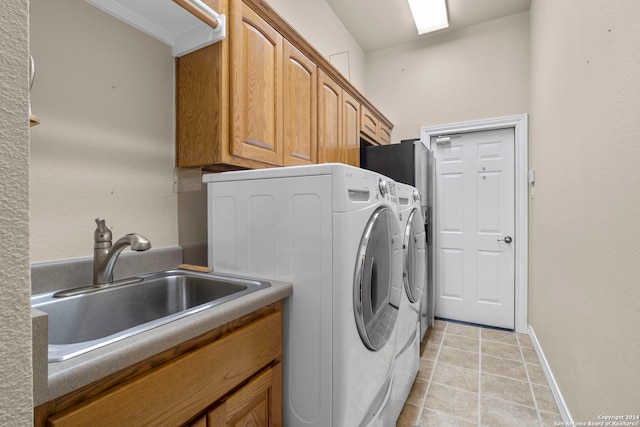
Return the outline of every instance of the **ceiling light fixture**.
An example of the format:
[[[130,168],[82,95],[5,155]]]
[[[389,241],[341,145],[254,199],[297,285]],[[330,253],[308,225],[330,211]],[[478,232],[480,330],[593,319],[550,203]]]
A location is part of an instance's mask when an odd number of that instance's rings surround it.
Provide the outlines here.
[[[408,0],[408,1],[419,35],[444,29],[449,27],[447,11],[446,0]]]

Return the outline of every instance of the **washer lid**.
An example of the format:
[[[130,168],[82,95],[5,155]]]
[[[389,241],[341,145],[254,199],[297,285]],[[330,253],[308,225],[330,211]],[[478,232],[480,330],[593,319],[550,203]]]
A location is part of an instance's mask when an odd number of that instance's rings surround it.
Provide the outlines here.
[[[356,324],[361,338],[366,347],[374,351],[381,349],[389,340],[393,332],[397,319],[401,290],[397,282],[401,279],[398,260],[401,239],[397,238],[398,226],[395,216],[389,207],[383,206],[375,211],[368,222],[360,243],[355,269],[354,286],[354,308]]]
[[[403,239],[403,278],[405,291],[410,302],[414,303],[420,300],[422,292],[425,286],[426,272],[426,233],[423,219],[418,209],[413,209],[409,215],[404,232]]]

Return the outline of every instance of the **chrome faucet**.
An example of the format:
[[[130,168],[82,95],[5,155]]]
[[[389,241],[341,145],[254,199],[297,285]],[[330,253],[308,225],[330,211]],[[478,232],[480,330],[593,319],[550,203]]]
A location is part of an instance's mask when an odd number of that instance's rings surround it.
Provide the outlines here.
[[[94,234],[94,257],[93,280],[93,285],[103,287],[113,283],[113,269],[118,257],[122,250],[129,246],[136,251],[144,251],[151,248],[150,242],[142,236],[134,233],[128,234],[118,240],[112,246],[112,234],[105,224],[105,220],[101,218],[96,219],[97,228]]]

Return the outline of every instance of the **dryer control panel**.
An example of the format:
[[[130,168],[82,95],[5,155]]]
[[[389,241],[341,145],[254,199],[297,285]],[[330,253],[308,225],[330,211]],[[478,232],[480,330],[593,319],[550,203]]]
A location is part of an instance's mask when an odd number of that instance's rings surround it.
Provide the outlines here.
[[[388,198],[392,201],[397,201],[397,193],[396,184],[393,180],[386,178],[380,178],[378,182],[378,188],[379,194],[378,192],[380,198]]]

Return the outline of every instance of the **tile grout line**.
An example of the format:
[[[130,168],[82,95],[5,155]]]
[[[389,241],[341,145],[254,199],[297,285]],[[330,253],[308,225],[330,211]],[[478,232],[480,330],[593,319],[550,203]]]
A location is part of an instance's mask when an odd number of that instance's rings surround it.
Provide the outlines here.
[[[519,350],[519,360],[511,358],[504,357],[488,354],[488,357],[508,362],[515,362],[522,363],[526,375],[527,371],[526,364],[527,366],[526,360],[523,364],[522,355]],[[512,376],[505,375],[504,373],[487,372],[488,375],[494,376],[506,379],[524,383],[530,383],[529,377],[523,379]]]
[[[499,397],[495,396],[488,397],[492,400],[499,401],[505,403],[523,408],[531,409],[535,411],[535,407],[516,402]],[[545,411],[543,412],[547,412],[549,411]]]
[[[477,411],[478,409],[477,423],[478,427],[481,427],[481,398],[482,384],[481,380],[482,376],[482,340],[483,342],[482,333],[482,328],[479,328],[479,335],[478,364],[479,362],[478,369],[478,398]]]
[[[508,376],[494,373],[490,372],[487,372],[487,375],[517,382],[527,384],[531,383],[527,380],[524,380]]]
[[[522,346],[520,344],[520,339],[516,336],[521,357],[523,362],[525,366],[525,372],[527,376],[529,387],[532,397],[536,413],[537,419],[538,417],[538,422],[542,425],[543,423],[538,405],[536,396],[533,387],[529,373],[529,370],[527,366],[527,362],[524,357],[524,354],[522,350]]]
[[[416,417],[416,422],[417,422],[416,426],[420,427],[420,421],[422,417],[422,414],[425,408],[426,399],[429,392],[436,367],[440,354],[446,333],[448,327],[448,323],[445,322],[445,329],[443,330],[443,334],[442,339],[439,345],[438,344],[438,349],[435,357],[433,366],[427,382],[427,386],[421,401],[420,408]]]

